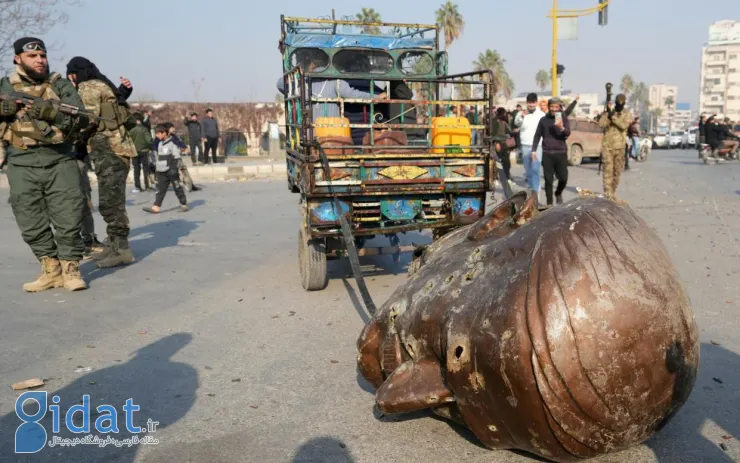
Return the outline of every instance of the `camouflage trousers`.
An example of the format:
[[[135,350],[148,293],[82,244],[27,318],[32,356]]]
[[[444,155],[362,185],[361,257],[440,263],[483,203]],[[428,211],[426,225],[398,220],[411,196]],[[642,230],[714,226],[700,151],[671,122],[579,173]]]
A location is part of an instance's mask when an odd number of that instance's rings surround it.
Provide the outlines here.
[[[90,159],[94,165],[94,169],[97,177],[99,193],[99,210],[107,225],[107,234],[110,245],[116,246],[120,249],[129,249],[128,238],[130,231],[130,226],[126,210],[126,182],[131,162],[130,158],[119,156],[114,153],[107,138],[102,135],[94,135],[90,141]]]
[[[625,150],[624,145],[618,148],[606,147],[602,147],[602,161],[603,183],[604,195],[614,195],[618,187],[621,175],[624,169],[625,161]]]

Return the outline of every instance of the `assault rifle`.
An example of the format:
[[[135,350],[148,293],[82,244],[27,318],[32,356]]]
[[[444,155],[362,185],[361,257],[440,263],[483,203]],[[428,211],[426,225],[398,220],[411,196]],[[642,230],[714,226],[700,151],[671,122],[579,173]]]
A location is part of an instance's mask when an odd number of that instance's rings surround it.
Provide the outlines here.
[[[46,100],[51,102],[59,112],[67,115],[74,116],[83,115],[90,119],[116,122],[114,119],[99,117],[92,112],[83,108],[73,105],[68,104],[55,100]],[[25,105],[31,105],[36,101],[43,99],[21,92],[13,91],[11,92],[0,93],[0,101],[10,100],[11,101],[20,102]]]

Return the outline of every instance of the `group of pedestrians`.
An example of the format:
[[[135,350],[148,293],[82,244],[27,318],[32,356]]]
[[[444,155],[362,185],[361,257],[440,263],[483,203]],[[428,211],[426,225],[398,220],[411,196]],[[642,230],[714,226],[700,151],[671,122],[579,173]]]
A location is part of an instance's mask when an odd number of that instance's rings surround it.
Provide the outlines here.
[[[217,150],[220,133],[218,122],[214,117],[212,109],[208,108],[205,113],[205,119],[201,122],[197,113],[192,112],[183,120],[188,134],[189,146],[189,151],[193,165],[201,165],[208,164],[212,161],[213,165],[217,163]]]

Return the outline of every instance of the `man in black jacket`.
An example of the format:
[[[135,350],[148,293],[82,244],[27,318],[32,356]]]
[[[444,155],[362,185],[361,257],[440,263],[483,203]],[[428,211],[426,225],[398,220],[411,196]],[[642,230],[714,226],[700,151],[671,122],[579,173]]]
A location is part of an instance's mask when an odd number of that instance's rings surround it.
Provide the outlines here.
[[[212,152],[213,165],[217,163],[217,150],[220,133],[217,120],[213,116],[213,110],[209,108],[206,111],[206,117],[202,124],[204,135],[205,146],[204,151],[204,161],[207,165],[209,162],[209,151]]]
[[[548,101],[549,109],[548,114],[540,119],[534,138],[532,149],[535,153],[541,140],[543,145],[543,158],[542,163],[545,180],[545,189],[548,207],[553,206],[553,176],[557,177],[558,183],[555,195],[558,204],[563,204],[562,193],[567,185],[568,173],[567,145],[566,141],[571,132],[568,118],[562,112],[562,105],[559,99],[554,98]]]
[[[204,154],[201,142],[205,137],[202,125],[201,124],[198,119],[198,114],[194,112],[191,112],[188,119],[186,116],[184,123],[187,128],[190,152],[193,165],[201,165],[204,161]]]

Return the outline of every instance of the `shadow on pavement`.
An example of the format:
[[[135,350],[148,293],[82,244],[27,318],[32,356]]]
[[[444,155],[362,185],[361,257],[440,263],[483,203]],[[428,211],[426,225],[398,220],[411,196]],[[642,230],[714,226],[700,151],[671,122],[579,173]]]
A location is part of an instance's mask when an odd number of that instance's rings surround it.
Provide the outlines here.
[[[54,395],[60,397],[61,433],[52,434],[52,413],[49,409],[39,422],[44,429],[30,428],[23,432],[20,442],[33,443],[42,438],[48,444],[37,453],[14,455],[15,447],[14,436],[21,423],[15,412],[0,418],[0,454],[3,461],[20,461],[56,462],[63,461],[80,463],[89,462],[114,461],[118,463],[128,463],[134,461],[140,445],[153,445],[146,444],[118,447],[111,445],[102,446],[86,444],[64,447],[56,446],[49,448],[48,443],[55,435],[64,438],[83,438],[89,434],[105,439],[107,434],[98,434],[94,427],[95,421],[100,415],[95,408],[100,405],[109,405],[116,408],[119,433],[108,434],[113,438],[121,440],[136,435],[140,438],[149,435],[156,439],[157,431],[173,424],[184,417],[195,402],[199,382],[197,371],[190,365],[173,361],[172,357],[191,342],[193,336],[188,333],[177,333],[158,340],[138,350],[133,358],[124,363],[112,366],[83,375],[72,383],[47,395],[47,404],[51,406]],[[64,425],[64,415],[72,405],[80,404],[84,394],[89,395],[91,430],[80,434],[72,434]],[[127,431],[125,414],[122,409],[128,398],[141,408],[133,413],[133,425],[142,427],[142,434],[133,434]],[[24,410],[28,415],[36,413],[37,406],[28,401]],[[82,424],[81,413],[75,413],[73,421],[77,426]],[[146,427],[149,419],[159,423],[152,431]],[[102,420],[101,424],[107,426],[112,424],[111,420]]]
[[[721,434],[737,439],[740,437],[740,423],[737,419],[737,412],[740,408],[740,356],[720,346],[706,343],[701,343],[699,372],[694,388],[688,400],[673,419],[665,428],[645,443],[654,453],[659,462],[674,462],[679,455],[682,461],[720,462],[731,461],[728,454],[718,445],[721,443],[730,444],[720,436],[715,443],[700,434],[709,421],[722,429]]]
[[[204,221],[192,221],[180,219],[174,219],[161,222],[154,222],[131,230],[129,237],[130,245],[136,260],[130,265],[135,265],[146,258],[159,249],[177,246],[180,239],[186,237],[196,229]],[[97,279],[114,273],[125,266],[103,269],[97,269],[94,261],[84,261],[81,266],[81,270],[89,283]]]
[[[354,462],[356,461],[345,443],[333,437],[320,437],[313,438],[301,445],[297,450],[295,455],[291,461],[294,463],[311,462],[334,462],[338,463],[343,462]]]
[[[342,281],[345,288],[354,308],[362,320],[364,324],[369,323],[372,316],[372,314],[369,314],[361,301],[355,290],[350,284],[347,278],[342,278]]]

